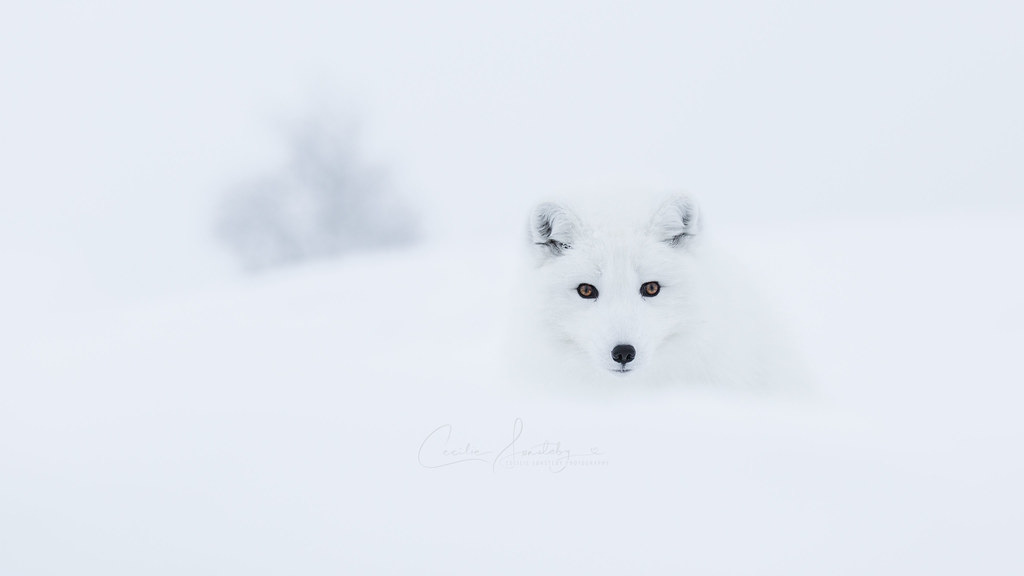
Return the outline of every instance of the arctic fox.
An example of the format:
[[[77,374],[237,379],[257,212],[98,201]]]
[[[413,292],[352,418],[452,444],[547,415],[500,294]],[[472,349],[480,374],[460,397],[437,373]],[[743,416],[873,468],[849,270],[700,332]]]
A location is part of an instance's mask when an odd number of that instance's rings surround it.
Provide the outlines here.
[[[527,268],[512,362],[519,375],[547,382],[570,379],[582,383],[612,383],[616,385],[678,383],[773,388],[786,384],[785,353],[776,345],[777,333],[765,319],[763,307],[705,240],[701,213],[692,198],[675,194],[646,203],[633,194],[610,201],[567,204],[547,201],[536,206],[529,216],[530,263]]]

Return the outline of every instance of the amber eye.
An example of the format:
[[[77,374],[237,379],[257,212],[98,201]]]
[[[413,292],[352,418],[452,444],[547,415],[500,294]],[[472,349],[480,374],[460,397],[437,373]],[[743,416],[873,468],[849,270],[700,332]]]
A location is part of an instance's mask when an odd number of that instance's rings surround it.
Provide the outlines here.
[[[647,282],[642,285],[640,289],[641,296],[652,297],[658,295],[660,291],[660,284],[657,282]]]
[[[577,287],[577,291],[580,297],[587,299],[594,299],[598,297],[598,290],[593,286],[589,284],[583,283]]]

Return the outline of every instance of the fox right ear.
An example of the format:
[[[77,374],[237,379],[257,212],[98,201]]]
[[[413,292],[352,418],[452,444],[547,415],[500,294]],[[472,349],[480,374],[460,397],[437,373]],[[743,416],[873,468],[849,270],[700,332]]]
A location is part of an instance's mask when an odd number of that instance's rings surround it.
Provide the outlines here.
[[[557,256],[572,248],[572,244],[578,233],[579,229],[578,220],[572,212],[558,204],[548,202],[537,205],[532,211],[530,218],[530,238],[532,243],[543,249],[547,255]]]
[[[697,207],[693,200],[686,196],[678,195],[667,199],[656,212],[652,222],[652,233],[659,239],[671,246],[684,246],[698,233],[701,225]]]

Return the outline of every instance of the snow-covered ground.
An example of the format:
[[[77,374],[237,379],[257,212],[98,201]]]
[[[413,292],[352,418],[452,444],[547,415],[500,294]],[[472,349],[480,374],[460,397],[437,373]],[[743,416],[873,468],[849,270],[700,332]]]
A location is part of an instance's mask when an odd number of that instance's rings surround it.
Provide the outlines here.
[[[718,230],[784,312],[817,384],[810,398],[764,397],[708,390],[632,390],[586,394],[518,388],[497,369],[509,266],[486,247],[433,245],[312,266],[179,297],[84,315],[65,325],[23,326],[4,365],[5,390],[0,412],[1,573],[8,574],[534,573],[1011,574],[1024,569],[1019,544],[1024,535],[1021,401],[1024,276],[1012,262],[1024,239],[1017,214],[959,214],[916,219],[856,220],[767,229]],[[507,460],[513,438],[516,449],[545,452]]]

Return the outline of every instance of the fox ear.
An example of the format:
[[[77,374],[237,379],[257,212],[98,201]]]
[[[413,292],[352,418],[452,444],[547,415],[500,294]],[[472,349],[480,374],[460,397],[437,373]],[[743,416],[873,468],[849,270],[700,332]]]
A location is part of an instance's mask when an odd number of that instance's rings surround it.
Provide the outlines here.
[[[685,196],[675,196],[665,201],[656,212],[651,225],[653,235],[660,240],[672,246],[684,246],[699,232],[700,226],[699,210],[693,200]]]
[[[558,204],[547,202],[538,205],[533,209],[530,216],[529,229],[531,242],[543,250],[546,255],[557,256],[572,248],[573,243],[579,231],[578,219],[570,210]]]

